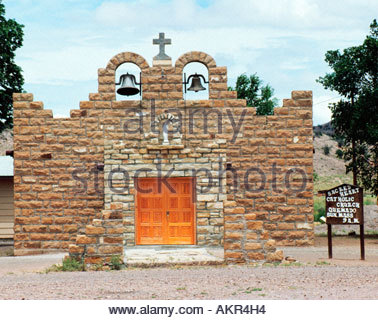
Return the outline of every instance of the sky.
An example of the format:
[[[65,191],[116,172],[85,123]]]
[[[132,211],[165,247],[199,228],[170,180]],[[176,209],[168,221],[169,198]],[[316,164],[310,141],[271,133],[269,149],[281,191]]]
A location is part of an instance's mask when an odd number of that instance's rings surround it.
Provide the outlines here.
[[[172,39],[172,45],[167,46],[166,53],[175,61],[182,54],[193,50],[206,52],[211,55],[219,66],[228,66],[228,86],[234,86],[238,75],[244,73],[248,75],[256,73],[264,82],[272,86],[281,106],[283,98],[290,98],[291,90],[312,90],[314,99],[314,125],[329,122],[331,115],[327,105],[338,100],[338,93],[323,89],[315,80],[331,71],[324,60],[325,51],[340,49],[361,44],[369,32],[369,25],[378,14],[378,1],[374,0],[331,0],[258,0],[112,0],[3,0],[6,10],[6,18],[13,18],[24,26],[24,44],[16,53],[16,63],[21,66],[25,80],[25,90],[34,94],[34,100],[43,101],[46,109],[52,109],[55,117],[67,117],[71,109],[78,109],[79,101],[88,100],[88,93],[97,92],[97,69],[105,67],[110,58],[123,51],[131,51],[140,54],[152,65],[152,59],[158,52],[158,46],[152,46],[152,39],[158,37],[159,32],[165,32],[167,38]]]

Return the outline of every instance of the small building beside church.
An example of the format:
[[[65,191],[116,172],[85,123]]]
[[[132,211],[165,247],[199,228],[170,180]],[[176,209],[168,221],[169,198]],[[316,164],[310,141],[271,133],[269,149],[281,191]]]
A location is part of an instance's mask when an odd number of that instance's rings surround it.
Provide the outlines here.
[[[13,159],[8,156],[0,156],[0,215],[0,240],[6,239],[7,240],[11,240],[13,237],[14,217],[13,200]]]
[[[294,91],[271,116],[257,116],[255,108],[246,106],[246,101],[237,97],[237,92],[227,90],[227,67],[219,66],[209,54],[196,51],[185,53],[173,63],[164,50],[164,45],[170,43],[161,33],[153,42],[160,45],[160,53],[152,60],[152,67],[141,55],[130,52],[122,52],[111,58],[106,67],[98,70],[98,92],[89,94],[89,100],[80,102],[79,110],[71,110],[69,118],[57,118],[29,93],[14,94],[14,243],[16,256],[66,250],[72,255],[84,256],[87,263],[100,263],[114,255],[122,255],[126,247],[149,245],[187,245],[223,247],[225,260],[229,263],[246,263],[258,261],[273,261],[282,259],[282,252],[276,250],[276,246],[291,245],[313,245],[313,184],[312,91]],[[184,93],[189,89],[201,90],[198,81],[208,81],[208,100],[187,100]],[[184,75],[183,68],[194,61],[207,67],[208,75]],[[140,70],[140,74],[122,75],[120,83],[115,70],[126,63],[134,63]],[[140,94],[133,100],[117,100],[116,90]]]

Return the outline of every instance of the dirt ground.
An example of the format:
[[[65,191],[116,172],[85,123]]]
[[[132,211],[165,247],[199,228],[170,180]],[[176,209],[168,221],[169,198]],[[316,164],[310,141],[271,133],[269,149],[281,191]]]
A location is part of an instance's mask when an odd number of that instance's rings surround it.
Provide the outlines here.
[[[177,266],[141,269],[136,267],[120,271],[43,273],[48,265],[61,261],[64,254],[29,257],[0,257],[0,299],[170,299],[378,299],[378,239],[366,239],[366,261],[359,260],[359,239],[348,237],[334,237],[334,259],[328,260],[326,237],[318,237],[313,248],[284,248],[285,256],[295,257],[298,262],[279,266],[270,265],[248,266],[209,266],[183,267]]]
[[[333,236],[332,238],[332,242],[335,247],[359,247],[360,245],[360,238],[357,236]],[[367,236],[366,235],[365,242],[365,246],[373,249],[378,249],[378,236],[371,237]],[[327,237],[325,236],[321,236],[323,237],[316,237],[315,240],[315,247],[320,247],[324,248],[327,247],[328,241]]]
[[[337,142],[327,135],[323,134],[323,135],[319,137],[315,137],[314,142],[315,153],[314,154],[314,171],[320,176],[326,176],[326,177],[334,175],[345,175],[345,164],[343,160],[336,157],[335,153],[338,148]],[[328,155],[325,155],[323,149],[326,146],[330,147],[330,151]]]
[[[369,237],[365,238],[365,261],[360,261],[360,241],[359,237],[337,236],[332,236],[332,244],[333,258],[328,260],[328,242],[327,237],[315,237],[315,246],[306,248],[296,247],[289,247],[281,248],[284,252],[285,257],[289,256],[294,258],[301,263],[306,264],[314,264],[325,263],[337,266],[358,266],[362,267],[367,266],[374,266],[378,268],[378,237]]]

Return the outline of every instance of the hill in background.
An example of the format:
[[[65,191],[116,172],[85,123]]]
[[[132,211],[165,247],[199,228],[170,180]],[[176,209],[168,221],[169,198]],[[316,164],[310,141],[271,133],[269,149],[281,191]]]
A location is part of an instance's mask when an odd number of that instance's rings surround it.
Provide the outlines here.
[[[330,121],[326,123],[321,125],[318,125],[313,127],[313,131],[315,136],[319,136],[323,134],[334,137],[335,133],[334,129]]]

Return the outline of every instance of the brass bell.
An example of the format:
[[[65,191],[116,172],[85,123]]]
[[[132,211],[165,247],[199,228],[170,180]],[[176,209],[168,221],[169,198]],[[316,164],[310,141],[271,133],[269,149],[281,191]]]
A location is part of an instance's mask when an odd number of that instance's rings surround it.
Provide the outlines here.
[[[195,73],[189,76],[187,80],[186,78],[186,74],[184,74],[184,83],[183,81],[184,87],[184,91],[185,93],[188,91],[192,91],[196,92],[206,90],[206,89],[202,84],[201,79],[201,77],[204,82],[205,83],[209,83],[205,78],[203,75]],[[186,87],[190,80],[191,78],[192,80],[192,82],[189,88],[187,89]]]
[[[206,88],[202,86],[200,75],[196,74],[192,76],[192,82],[190,86],[187,90],[196,92],[206,90]]]
[[[129,96],[138,94],[141,90],[136,87],[136,83],[137,84],[141,85],[141,83],[138,83],[134,75],[127,73],[120,76],[119,82],[115,84],[121,86],[117,89],[117,93],[121,95]]]

